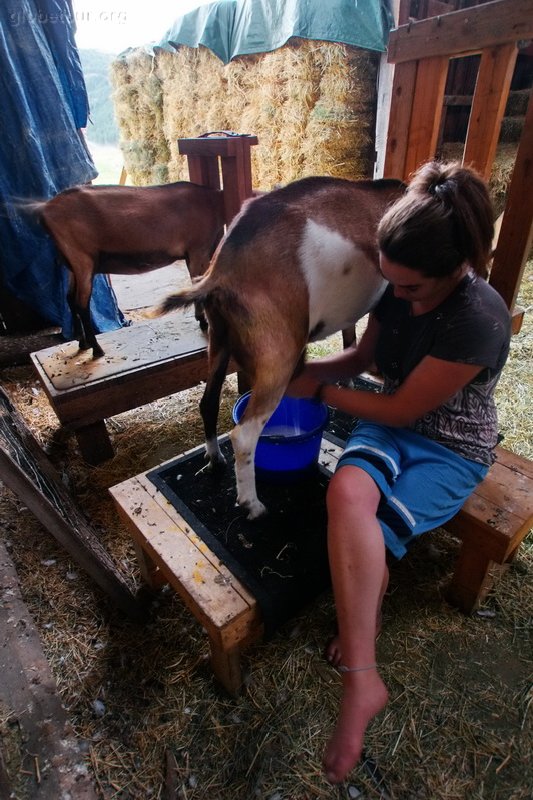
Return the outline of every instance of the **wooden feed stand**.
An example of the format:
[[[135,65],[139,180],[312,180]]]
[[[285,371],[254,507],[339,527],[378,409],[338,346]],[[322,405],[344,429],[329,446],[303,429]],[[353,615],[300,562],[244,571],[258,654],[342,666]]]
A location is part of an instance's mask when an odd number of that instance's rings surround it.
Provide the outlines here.
[[[92,359],[91,351],[80,352],[75,341],[32,353],[31,360],[52,407],[63,427],[75,433],[82,455],[88,463],[96,465],[113,456],[113,447],[106,428],[105,419],[198,384],[207,377],[207,342],[191,312],[180,312],[162,319],[124,328],[98,336],[106,354],[101,360]],[[245,199],[252,194],[250,156],[250,146],[257,144],[257,137],[234,134],[220,135],[178,140],[179,151],[187,155],[191,180],[218,189],[222,174],[226,221],[228,225]]]

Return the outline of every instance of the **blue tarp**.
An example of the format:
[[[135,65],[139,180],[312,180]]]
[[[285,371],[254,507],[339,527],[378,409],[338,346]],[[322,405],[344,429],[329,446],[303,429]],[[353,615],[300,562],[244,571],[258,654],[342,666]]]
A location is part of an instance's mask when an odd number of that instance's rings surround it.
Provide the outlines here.
[[[53,325],[61,326],[65,338],[72,338],[72,320],[66,299],[67,271],[59,262],[57,252],[49,236],[15,204],[13,200],[48,199],[66,188],[91,181],[98,174],[79,130],[86,127],[88,112],[87,94],[75,41],[72,9],[69,0],[3,0],[0,9],[0,87],[1,91],[0,180],[0,236],[1,240],[0,275],[5,288]],[[115,297],[105,276],[96,276],[91,306],[96,331],[114,330],[125,323]]]
[[[154,47],[169,50],[182,44],[191,47],[205,46],[217,55],[225,64],[237,56],[272,51],[282,46],[292,37],[343,43],[375,51],[384,52],[392,21],[387,0],[279,0],[219,0],[200,7],[177,19],[161,40]]]

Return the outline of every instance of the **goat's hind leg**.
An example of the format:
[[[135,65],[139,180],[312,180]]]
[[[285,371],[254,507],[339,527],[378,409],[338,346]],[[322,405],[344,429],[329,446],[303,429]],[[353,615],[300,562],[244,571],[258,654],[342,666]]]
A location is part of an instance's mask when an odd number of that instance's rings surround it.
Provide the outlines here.
[[[203,420],[206,443],[206,459],[208,463],[204,469],[214,470],[225,465],[226,461],[219,447],[217,433],[217,424],[221,390],[226,374],[229,361],[229,353],[226,348],[219,348],[214,341],[214,331],[210,328],[211,339],[209,345],[209,374],[203,396],[200,402],[200,412]]]

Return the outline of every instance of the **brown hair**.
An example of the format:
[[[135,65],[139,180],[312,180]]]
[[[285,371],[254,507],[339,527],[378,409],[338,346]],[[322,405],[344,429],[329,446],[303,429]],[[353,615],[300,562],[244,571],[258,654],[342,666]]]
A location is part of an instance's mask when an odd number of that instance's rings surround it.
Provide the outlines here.
[[[380,249],[390,260],[419,271],[427,277],[442,277],[450,274],[467,261],[475,272],[485,277],[487,273],[487,265],[491,256],[494,222],[493,209],[486,184],[472,169],[463,167],[457,162],[446,163],[434,161],[422,165],[414,175],[404,196],[387,211],[381,221],[378,230],[378,243]]]

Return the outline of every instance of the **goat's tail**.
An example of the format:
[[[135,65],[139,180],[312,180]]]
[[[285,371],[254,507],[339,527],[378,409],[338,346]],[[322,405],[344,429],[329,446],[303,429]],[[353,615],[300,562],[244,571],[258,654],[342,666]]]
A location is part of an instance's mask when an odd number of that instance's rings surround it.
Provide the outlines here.
[[[191,288],[181,290],[174,294],[168,296],[158,307],[155,311],[155,316],[159,316],[180,308],[185,308],[195,303],[204,303],[210,294],[210,290],[206,283],[205,279],[200,279],[196,285]]]

